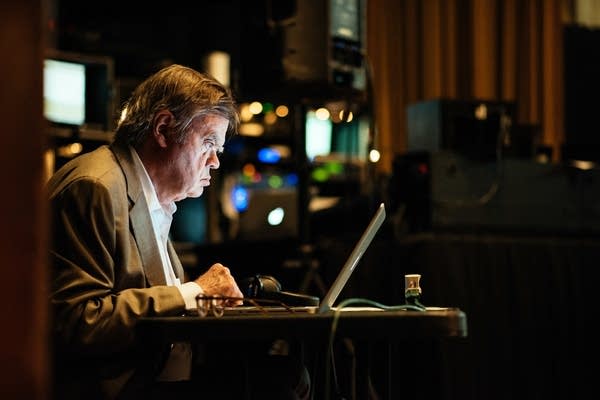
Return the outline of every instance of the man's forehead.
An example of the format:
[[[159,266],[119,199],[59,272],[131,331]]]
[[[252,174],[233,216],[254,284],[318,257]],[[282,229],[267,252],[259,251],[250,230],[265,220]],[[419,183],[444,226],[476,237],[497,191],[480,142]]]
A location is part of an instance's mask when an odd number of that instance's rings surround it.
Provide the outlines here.
[[[204,132],[206,134],[214,133],[215,134],[220,133],[221,129],[226,133],[229,124],[228,120],[220,115],[216,114],[210,114],[208,115],[204,115],[197,117],[192,121],[192,125],[195,130]]]

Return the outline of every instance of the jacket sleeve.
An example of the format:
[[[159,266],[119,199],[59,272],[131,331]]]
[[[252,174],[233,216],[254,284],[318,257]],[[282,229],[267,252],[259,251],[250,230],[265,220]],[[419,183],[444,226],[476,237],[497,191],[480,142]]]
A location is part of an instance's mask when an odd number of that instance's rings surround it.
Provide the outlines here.
[[[148,286],[138,248],[130,228],[127,197],[125,193],[111,193],[103,182],[94,178],[79,178],[66,186],[51,199],[51,229],[50,263],[52,274],[50,294],[54,315],[54,333],[62,345],[80,354],[103,355],[126,350],[134,340],[136,321],[143,316],[160,316],[179,315],[185,311],[185,303],[177,288],[170,286]]]

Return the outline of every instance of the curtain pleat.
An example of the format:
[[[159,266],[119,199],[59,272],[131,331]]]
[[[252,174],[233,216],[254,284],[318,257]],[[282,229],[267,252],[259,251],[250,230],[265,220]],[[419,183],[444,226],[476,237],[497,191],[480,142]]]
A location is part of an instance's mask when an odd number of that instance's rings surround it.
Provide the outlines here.
[[[463,100],[515,101],[517,108],[517,123],[538,126],[541,133],[541,144],[552,148],[555,162],[560,156],[560,147],[564,141],[562,21],[561,12],[564,6],[561,0],[368,0],[367,5],[367,58],[371,68],[376,144],[383,155],[377,169],[384,173],[390,173],[393,156],[407,151],[406,107],[413,103],[439,98]]]

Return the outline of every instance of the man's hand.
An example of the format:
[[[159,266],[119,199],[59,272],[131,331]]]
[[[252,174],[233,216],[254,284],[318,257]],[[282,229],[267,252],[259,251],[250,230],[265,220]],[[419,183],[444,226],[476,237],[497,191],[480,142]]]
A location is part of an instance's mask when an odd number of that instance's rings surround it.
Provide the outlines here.
[[[209,269],[209,270],[195,280],[196,283],[201,286],[206,296],[218,296],[239,298],[241,300],[230,300],[226,302],[226,305],[240,305],[243,303],[242,299],[243,295],[228,268],[219,263],[214,263]]]

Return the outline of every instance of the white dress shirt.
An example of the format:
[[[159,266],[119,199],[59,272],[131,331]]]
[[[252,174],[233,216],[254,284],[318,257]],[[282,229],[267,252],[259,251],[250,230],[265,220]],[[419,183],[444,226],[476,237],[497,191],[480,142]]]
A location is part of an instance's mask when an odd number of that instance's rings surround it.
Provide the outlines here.
[[[172,202],[164,207],[159,203],[155,188],[147,172],[136,151],[132,148],[135,167],[142,184],[143,192],[148,205],[151,217],[154,235],[159,252],[167,286],[177,286],[185,302],[187,310],[196,308],[196,296],[202,293],[202,288],[195,282],[180,283],[180,279],[176,277],[167,249],[168,237],[174,213],[177,209],[176,204]],[[157,379],[161,381],[168,381],[189,380],[191,375],[191,348],[189,343],[174,343],[164,368]]]

